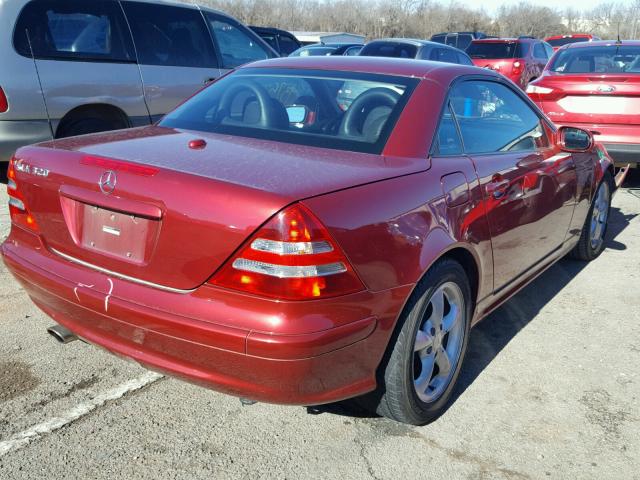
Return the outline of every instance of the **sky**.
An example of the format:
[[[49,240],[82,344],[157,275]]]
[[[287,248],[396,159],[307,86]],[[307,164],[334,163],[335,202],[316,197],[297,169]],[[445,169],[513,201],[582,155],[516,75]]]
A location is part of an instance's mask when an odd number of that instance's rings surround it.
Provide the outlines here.
[[[589,10],[598,5],[606,2],[608,0],[566,0],[562,1],[554,0],[536,0],[531,2],[538,6],[545,6],[553,8],[563,9],[569,7]],[[520,0],[484,0],[480,1],[476,0],[468,0],[462,3],[472,7],[483,8],[489,13],[493,13],[502,5],[511,5],[520,3]]]

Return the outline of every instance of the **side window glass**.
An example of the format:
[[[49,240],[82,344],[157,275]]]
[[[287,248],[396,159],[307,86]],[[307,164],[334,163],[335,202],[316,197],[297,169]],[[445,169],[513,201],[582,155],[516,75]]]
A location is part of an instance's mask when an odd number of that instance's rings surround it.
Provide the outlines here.
[[[344,53],[343,55],[348,56],[357,56],[360,52],[362,49],[362,47],[360,46],[352,46],[354,47],[349,47]]]
[[[458,40],[457,47],[461,50],[466,50],[469,46],[473,40],[473,36],[469,34],[461,34],[463,35],[459,35]]]
[[[440,121],[436,141],[436,155],[458,155],[463,153],[462,143],[449,105],[447,106]]]
[[[538,115],[523,99],[512,90],[501,83],[480,81],[467,81],[459,84],[454,87],[450,96],[450,102],[459,124],[466,152],[472,154],[515,151],[528,151],[549,146],[545,130]]]
[[[457,63],[456,52],[452,50],[448,49],[441,48],[437,48],[432,50],[431,54],[429,59],[435,61],[453,63]]]
[[[193,9],[146,3],[122,2],[132,30],[135,44],[137,50],[139,63],[147,65],[172,66],[204,68],[217,67],[211,39],[199,10]]]
[[[458,48],[457,47],[458,43],[458,34],[450,34],[446,36],[445,44],[447,45]]]
[[[542,44],[541,43],[537,43],[534,47],[534,57],[540,59],[546,59],[547,57],[546,52]]]
[[[552,57],[554,52],[552,47],[548,44],[544,44],[544,47],[547,54],[547,58],[551,58]]]
[[[207,13],[207,18],[217,46],[222,58],[222,68],[231,69],[253,61],[270,58],[271,56],[253,36],[238,25],[223,17],[211,13]]]
[[[458,53],[458,63],[462,65],[467,65],[472,66],[474,65],[470,58],[466,55],[461,53]]]
[[[279,36],[280,46],[280,51],[283,56],[287,56],[291,53],[299,48],[298,44],[293,41],[290,37],[283,35]]]
[[[262,39],[270,45],[274,50],[278,51],[278,42],[277,37],[276,35],[266,34],[262,34],[264,35],[260,35]]]
[[[131,40],[121,11],[116,2],[102,1],[63,0],[55,2],[38,0],[28,3],[19,16],[14,32],[14,46],[19,54],[31,57],[30,41],[35,56],[43,58],[82,59],[89,61],[110,61],[131,62],[135,61]]]

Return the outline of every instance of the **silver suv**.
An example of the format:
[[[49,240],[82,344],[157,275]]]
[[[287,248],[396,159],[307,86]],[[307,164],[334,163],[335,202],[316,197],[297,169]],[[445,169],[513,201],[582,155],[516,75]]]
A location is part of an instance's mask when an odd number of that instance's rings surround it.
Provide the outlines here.
[[[17,147],[49,139],[124,128],[152,123],[200,88],[226,71],[248,62],[277,56],[276,52],[253,32],[236,20],[220,12],[195,5],[142,0],[0,0],[0,162],[7,162]]]

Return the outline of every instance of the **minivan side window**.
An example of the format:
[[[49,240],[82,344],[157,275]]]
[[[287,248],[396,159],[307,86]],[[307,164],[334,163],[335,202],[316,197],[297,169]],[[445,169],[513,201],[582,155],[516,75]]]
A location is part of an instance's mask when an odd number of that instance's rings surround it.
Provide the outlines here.
[[[138,58],[139,64],[150,65],[204,68],[216,68],[217,64],[212,42],[205,23],[199,10],[195,9],[161,5],[149,3],[123,2],[123,6],[132,31]]]
[[[131,40],[122,11],[116,2],[99,0],[89,2],[82,0],[60,0],[55,2],[38,0],[27,3],[19,15],[14,32],[14,47],[19,54],[29,57],[33,54],[36,58],[51,59],[118,62],[136,62]]]
[[[536,43],[534,46],[533,54],[535,58],[542,59],[547,59],[548,57],[542,43]]]
[[[221,68],[231,69],[253,61],[267,59],[273,56],[258,42],[254,36],[243,27],[230,19],[206,11],[206,16],[217,47],[220,53],[222,61]]]
[[[528,151],[546,147],[549,145],[545,130],[538,115],[518,94],[502,83],[487,81],[466,81],[458,84],[451,91],[450,102],[459,125],[466,153],[475,154],[514,151]]]

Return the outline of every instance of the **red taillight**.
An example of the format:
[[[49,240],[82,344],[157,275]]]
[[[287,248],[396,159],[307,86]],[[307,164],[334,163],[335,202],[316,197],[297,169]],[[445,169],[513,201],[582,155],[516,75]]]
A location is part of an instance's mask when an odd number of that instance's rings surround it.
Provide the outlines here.
[[[7,174],[8,181],[7,184],[7,192],[9,196],[9,211],[12,222],[27,228],[35,232],[39,230],[36,222],[25,204],[24,198],[19,189],[16,178],[15,161],[13,157],[9,163]]]
[[[8,111],[8,101],[6,96],[2,88],[0,86],[0,113],[4,113],[4,112]]]
[[[542,85],[536,84],[529,84],[526,89],[526,92],[531,99],[535,102],[552,101],[558,100],[564,96],[564,93],[561,89],[548,87]]]
[[[214,285],[263,296],[287,300],[304,300],[331,297],[360,291],[364,288],[345,255],[324,226],[307,208],[300,204],[294,204],[277,214],[265,225],[255,233],[209,282]]]
[[[521,74],[523,70],[524,62],[519,60],[517,60],[513,62],[512,67],[512,74],[515,75],[519,75]]]

